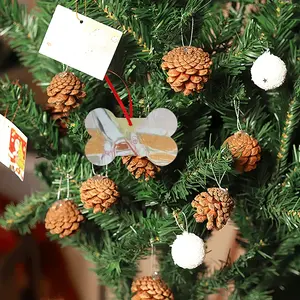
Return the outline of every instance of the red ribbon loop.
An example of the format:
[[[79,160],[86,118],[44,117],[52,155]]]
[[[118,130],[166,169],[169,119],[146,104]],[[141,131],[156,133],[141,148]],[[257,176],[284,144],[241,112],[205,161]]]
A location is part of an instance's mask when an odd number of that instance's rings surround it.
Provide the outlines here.
[[[124,115],[127,120],[129,126],[132,126],[132,122],[131,119],[133,116],[133,106],[131,94],[129,89],[126,83],[119,75],[114,72],[110,70],[107,70],[111,73],[115,75],[119,78],[120,78],[123,83],[124,84],[128,94],[129,104],[129,114],[127,111],[118,93],[114,87],[112,83],[107,75],[104,76],[105,80],[109,86],[114,96],[121,108]]]

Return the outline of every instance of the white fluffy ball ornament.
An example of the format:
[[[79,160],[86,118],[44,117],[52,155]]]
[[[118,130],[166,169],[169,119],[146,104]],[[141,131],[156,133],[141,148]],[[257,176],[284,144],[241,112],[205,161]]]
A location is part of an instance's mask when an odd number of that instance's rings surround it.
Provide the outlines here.
[[[195,234],[185,231],[182,235],[178,235],[172,246],[171,245],[172,249],[171,253],[175,264],[182,268],[187,269],[193,269],[201,265],[204,259],[205,255],[205,246],[203,240]]]
[[[267,90],[274,89],[282,85],[284,81],[286,76],[287,70],[285,63],[278,57],[272,54],[268,51],[267,51],[257,58],[253,64],[251,70],[252,80],[256,85],[262,89]]]

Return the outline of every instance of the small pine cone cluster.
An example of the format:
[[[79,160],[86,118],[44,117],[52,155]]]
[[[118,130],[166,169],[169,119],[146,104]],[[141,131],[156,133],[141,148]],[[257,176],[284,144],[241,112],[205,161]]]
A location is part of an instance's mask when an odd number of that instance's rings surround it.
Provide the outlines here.
[[[192,202],[192,207],[196,208],[197,212],[193,215],[196,221],[201,223],[207,220],[207,229],[210,230],[215,229],[220,230],[227,222],[234,207],[234,201],[227,191],[219,188],[208,188],[207,192],[203,192],[197,195]]]
[[[145,176],[144,177],[147,182],[150,178],[155,178],[155,176],[159,171],[160,173],[160,169],[159,167],[155,165],[145,157],[135,156],[123,156],[122,158],[122,162],[126,165],[129,172],[131,172],[133,176],[138,180],[141,176]]]
[[[168,77],[167,81],[175,92],[182,92],[186,96],[191,94],[194,92],[200,92],[204,87],[204,83],[208,82],[209,76],[211,72],[210,67],[212,64],[209,54],[201,49],[196,47],[189,46],[187,47],[179,47],[172,50],[166,54],[163,58],[162,69],[167,71]]]
[[[75,203],[71,200],[59,200],[54,203],[48,210],[45,220],[45,225],[46,229],[50,231],[51,234],[59,234],[60,238],[62,238],[70,235],[78,230],[80,223],[85,219],[81,213],[78,209]]]
[[[234,159],[235,163],[235,169],[239,172],[248,172],[256,169],[257,165],[261,158],[261,148],[259,145],[257,140],[246,133],[242,131],[239,131],[234,134],[226,139],[224,143],[225,147],[227,145]]]
[[[131,290],[134,295],[131,300],[140,300],[144,299],[155,300],[174,300],[174,297],[171,290],[168,287],[164,281],[163,281],[159,278],[155,278],[148,276],[146,276],[135,280],[132,284]]]
[[[116,186],[115,182],[108,178],[103,176],[94,176],[83,183],[80,190],[81,200],[84,205],[84,207],[88,209],[93,208],[93,212],[96,213],[100,212],[105,213],[107,209],[111,207],[118,199],[120,196],[117,185]]]
[[[86,94],[83,90],[85,86],[73,73],[69,72],[63,72],[54,76],[51,81],[47,89],[47,94],[49,97],[46,109],[50,112],[54,120],[66,120],[69,115],[71,110],[77,108],[81,103]],[[63,126],[64,122],[59,122],[60,125]]]

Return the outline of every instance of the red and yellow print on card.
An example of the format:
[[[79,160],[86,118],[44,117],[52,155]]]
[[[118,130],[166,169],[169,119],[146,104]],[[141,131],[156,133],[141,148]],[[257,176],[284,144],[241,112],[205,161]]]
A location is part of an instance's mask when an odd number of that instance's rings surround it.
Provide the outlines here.
[[[0,115],[0,139],[1,143],[0,152],[0,162],[13,171],[22,181],[24,180],[25,166],[26,157],[27,141],[27,137],[10,121],[4,117],[5,116]]]

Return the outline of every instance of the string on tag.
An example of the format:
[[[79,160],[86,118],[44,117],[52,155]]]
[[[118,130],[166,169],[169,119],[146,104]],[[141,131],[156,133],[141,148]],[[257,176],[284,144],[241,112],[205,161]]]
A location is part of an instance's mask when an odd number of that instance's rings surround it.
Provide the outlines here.
[[[13,116],[11,120],[12,124],[14,121],[19,108],[22,101],[20,98],[18,101],[18,104]]]
[[[129,126],[132,126],[132,122],[131,119],[133,116],[133,106],[131,94],[129,89],[126,83],[119,75],[114,72],[110,70],[107,71],[117,76],[123,83],[124,84],[128,94],[129,106],[129,114],[127,111],[118,93],[114,87],[112,83],[107,75],[104,76],[105,80],[109,86],[115,98],[120,106],[125,117],[127,121]]]
[[[175,211],[173,211],[173,216],[175,219],[177,226],[184,232],[188,232],[188,223],[186,215],[182,210],[181,213],[184,217],[185,225],[184,223],[185,227],[185,229],[183,225],[179,223],[179,214]]]
[[[192,43],[194,28],[194,19],[192,16],[191,26],[191,30],[190,41],[188,46],[190,47]],[[182,15],[181,22],[181,36],[182,46],[185,47],[184,39],[183,30],[183,17]]]
[[[241,114],[240,107],[240,103],[239,99],[237,102],[236,99],[234,99],[234,107],[237,120],[237,127],[238,131],[242,131],[242,129],[240,121],[240,112]]]
[[[80,21],[81,25],[83,22],[84,21],[80,19],[78,15],[78,12],[79,0],[76,0],[76,18]],[[87,1],[85,0],[84,3],[84,8],[85,10],[84,13],[86,17],[87,7]]]
[[[7,118],[8,111],[9,107],[9,105],[8,103],[5,111],[4,117]]]
[[[13,116],[11,120],[9,120],[13,123],[14,121],[19,108],[22,101],[20,98],[18,101],[18,104]],[[7,116],[9,109],[9,105],[8,103],[5,111],[4,116],[6,119],[7,117]]]

